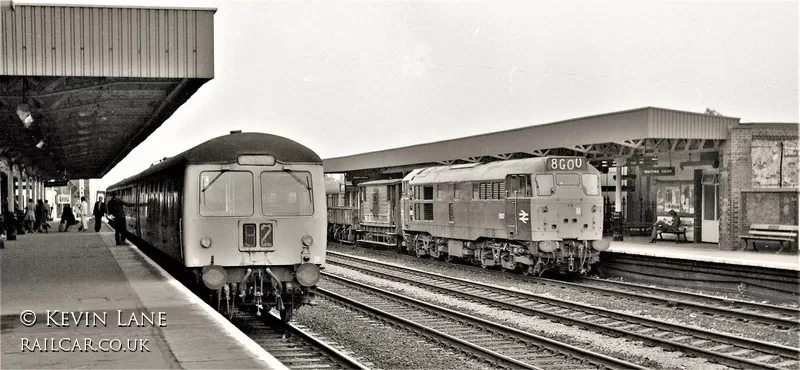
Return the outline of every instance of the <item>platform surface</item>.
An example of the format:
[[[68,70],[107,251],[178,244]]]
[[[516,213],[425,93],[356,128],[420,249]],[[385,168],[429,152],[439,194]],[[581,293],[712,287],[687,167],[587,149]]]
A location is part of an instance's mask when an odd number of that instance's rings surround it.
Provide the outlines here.
[[[162,369],[167,368],[286,369],[283,365],[192,294],[134,247],[114,245],[113,231],[105,225],[100,232],[56,232],[19,235],[17,241],[6,241],[4,249],[0,249],[0,311],[2,318],[0,369],[36,368]],[[31,320],[36,315],[36,322],[29,327],[22,320]]]
[[[800,271],[800,257],[795,253],[776,253],[764,251],[760,252],[749,251],[732,251],[720,250],[718,244],[706,243],[676,243],[672,240],[660,240],[655,243],[649,243],[649,237],[625,236],[623,241],[613,241],[609,237],[610,245],[609,252],[650,256],[683,259],[711,262],[772,268]]]

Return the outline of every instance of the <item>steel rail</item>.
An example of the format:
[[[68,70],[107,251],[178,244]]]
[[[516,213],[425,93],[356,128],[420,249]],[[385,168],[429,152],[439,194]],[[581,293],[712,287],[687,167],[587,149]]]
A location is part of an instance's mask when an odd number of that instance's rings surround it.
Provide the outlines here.
[[[585,315],[596,316],[625,323],[643,326],[681,334],[689,339],[713,340],[722,343],[759,351],[766,354],[779,356],[797,361],[800,354],[800,350],[786,346],[743,338],[698,328],[690,328],[595,307],[554,298],[540,296],[530,293],[517,291],[489,285],[393,265],[387,265],[380,262],[365,260],[364,262],[386,266],[391,269],[399,270],[426,277],[424,282],[341,263],[342,265],[362,271],[372,275],[380,275],[404,281],[413,285],[422,286],[452,294],[534,315],[547,317],[562,322],[567,322],[596,330],[618,334],[643,340],[708,358],[730,366],[759,367],[773,369],[782,369],[772,365],[705,349],[653,336],[572,317],[562,314],[490,298],[485,294],[477,294],[431,284],[434,278],[442,281],[485,290],[493,293],[509,295],[517,299],[532,300],[541,304],[559,307],[569,310],[581,312]]]
[[[669,289],[652,287],[635,284],[588,278],[583,279],[597,283],[606,283],[612,285],[616,284],[636,289],[657,291],[666,294],[673,294],[700,300],[713,301],[716,307],[684,300],[660,297],[644,293],[629,292],[612,289],[537,277],[528,277],[489,270],[489,272],[522,281],[528,281],[539,284],[548,284],[562,287],[566,286],[587,291],[597,291],[631,297],[652,302],[664,304],[670,307],[681,307],[744,320],[779,326],[783,329],[793,329],[800,330],[800,309],[795,308],[729,299],[694,293],[685,292]],[[751,309],[758,309],[766,311],[773,311],[776,315],[739,310],[726,307],[725,306],[736,305],[745,306]],[[356,256],[336,252],[328,251],[331,255],[373,262],[375,261]],[[457,265],[466,268],[477,269],[480,267]],[[792,318],[784,317],[778,315],[791,316],[797,316]]]
[[[293,324],[291,323],[283,323],[292,333],[311,343],[315,346],[321,349],[330,356],[339,360],[349,369],[353,369],[368,370],[369,368],[354,358],[344,353],[325,342]],[[282,323],[280,316],[276,312],[270,311],[270,315],[274,321]]]
[[[476,326],[483,327],[528,341],[552,351],[580,359],[589,361],[601,367],[629,369],[647,369],[647,368],[625,361],[601,354],[596,353],[534,334],[479,318],[385,290],[328,273],[323,271],[323,276],[372,292],[377,293],[414,306],[418,306],[445,316],[453,317],[460,321],[469,322]],[[525,363],[437,330],[343,296],[322,288],[318,288],[318,292],[380,316],[389,318],[393,321],[405,326],[409,326],[426,333],[431,333],[469,351],[479,351],[488,356],[510,365],[533,369],[540,369],[537,366]]]
[[[251,338],[279,361],[290,369],[333,369],[337,368],[367,370],[368,368],[356,360],[301,329],[295,325],[283,323],[278,314],[270,312],[264,314],[259,318],[251,313],[240,311],[233,315],[231,322],[244,333]],[[291,335],[287,341],[286,333]]]

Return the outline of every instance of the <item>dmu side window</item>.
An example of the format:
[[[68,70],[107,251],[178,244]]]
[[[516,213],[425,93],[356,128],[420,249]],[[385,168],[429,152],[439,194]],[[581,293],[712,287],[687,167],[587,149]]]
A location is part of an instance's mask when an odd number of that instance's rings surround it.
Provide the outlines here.
[[[291,172],[262,172],[260,177],[261,181],[261,193],[262,213],[266,216],[310,216],[314,213],[312,191],[312,182],[310,172],[302,171],[293,171]],[[364,188],[361,193],[365,195]]]
[[[252,173],[241,171],[204,171],[200,173],[199,183],[200,187],[199,199],[201,216],[253,216],[253,178]]]

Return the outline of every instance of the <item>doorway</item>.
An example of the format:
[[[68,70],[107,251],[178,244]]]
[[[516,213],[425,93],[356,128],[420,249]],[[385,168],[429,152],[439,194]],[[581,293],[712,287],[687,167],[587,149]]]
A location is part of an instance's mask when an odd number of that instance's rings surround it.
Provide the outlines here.
[[[716,173],[703,175],[702,186],[702,209],[701,242],[719,243],[719,177]]]

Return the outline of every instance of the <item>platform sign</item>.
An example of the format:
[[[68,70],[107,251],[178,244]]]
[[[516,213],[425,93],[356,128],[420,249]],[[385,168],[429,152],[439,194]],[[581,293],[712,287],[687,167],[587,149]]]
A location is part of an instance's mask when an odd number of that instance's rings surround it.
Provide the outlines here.
[[[654,167],[658,162],[658,156],[647,155],[643,156],[635,155],[626,158],[626,166],[638,166],[647,168],[650,167]]]
[[[546,169],[549,171],[565,171],[582,170],[586,168],[586,164],[587,160],[582,157],[547,157],[546,162]]]
[[[643,168],[642,171],[645,176],[675,176],[675,167],[653,167],[651,168]]]

